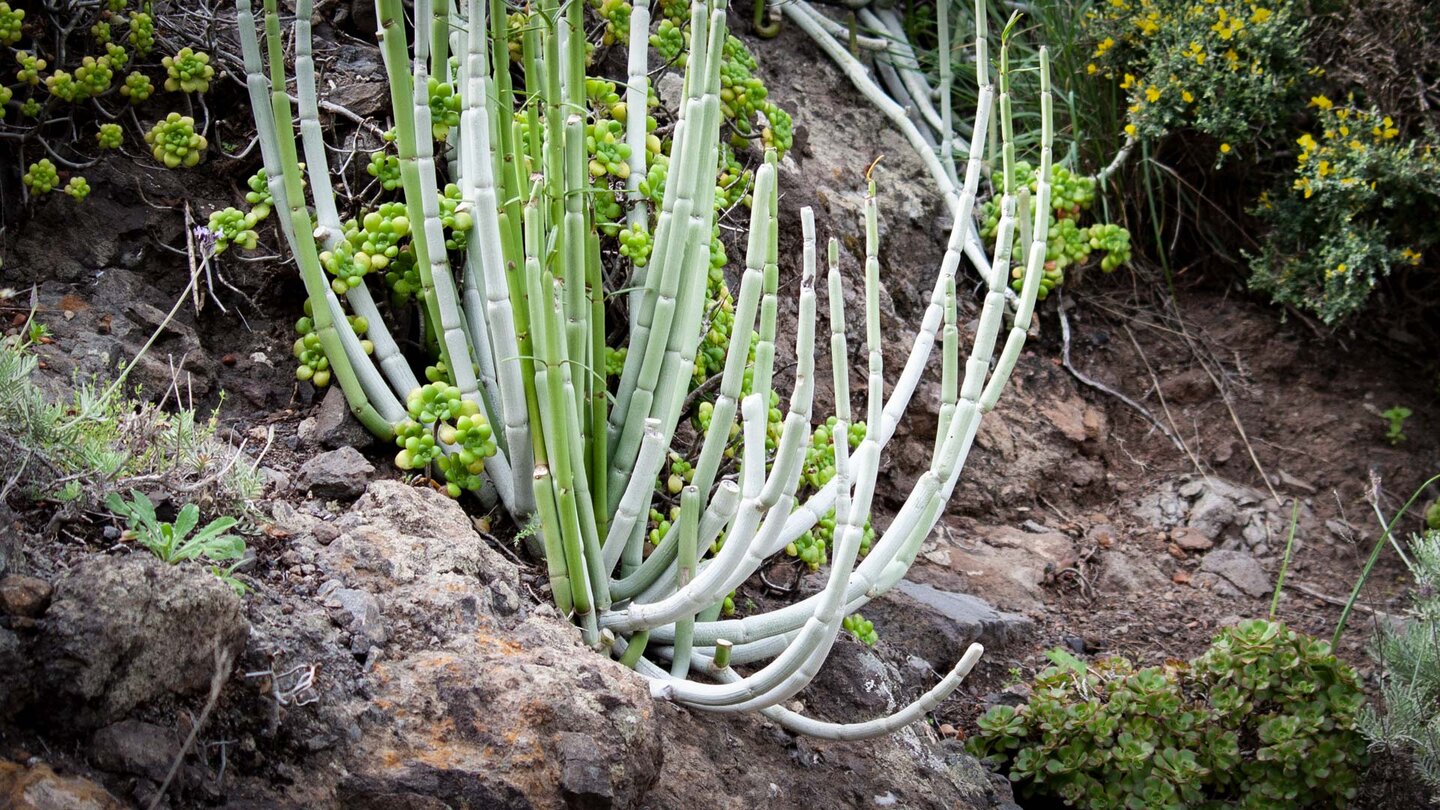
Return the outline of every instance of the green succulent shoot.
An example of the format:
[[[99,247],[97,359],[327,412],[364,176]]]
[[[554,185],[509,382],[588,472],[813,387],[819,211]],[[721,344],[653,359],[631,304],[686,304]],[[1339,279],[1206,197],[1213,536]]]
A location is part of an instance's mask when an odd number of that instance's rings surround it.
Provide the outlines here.
[[[118,149],[123,143],[123,131],[121,125],[114,123],[104,123],[99,126],[96,136],[98,146],[103,149]]]
[[[145,140],[152,148],[153,157],[168,168],[193,167],[200,161],[208,145],[206,139],[194,131],[194,118],[171,111],[166,118],[156,123],[145,136]]]
[[[10,46],[18,42],[22,35],[22,29],[25,16],[25,10],[21,8],[12,8],[8,2],[0,1],[0,45]]]
[[[22,181],[32,194],[37,195],[49,193],[60,183],[57,170],[53,163],[47,158],[43,158],[31,164],[26,172],[22,177]]]
[[[139,104],[147,100],[154,93],[154,87],[149,77],[137,71],[133,71],[127,75],[119,92],[133,104]]]
[[[218,255],[224,252],[232,243],[248,250],[256,248],[258,237],[254,227],[257,222],[254,212],[246,213],[232,207],[228,207],[211,213],[209,217],[208,228],[215,239],[214,255]]]
[[[194,51],[188,47],[184,47],[174,57],[167,56],[162,59],[162,63],[168,73],[164,83],[165,89],[170,92],[205,93],[215,72],[213,67],[209,64],[209,57],[207,53]]]
[[[130,29],[128,36],[128,41],[139,56],[143,57],[148,55],[153,49],[155,43],[154,34],[154,22],[150,14],[145,12],[137,12],[131,16],[129,21]]]
[[[15,76],[20,82],[36,87],[40,82],[39,74],[47,67],[48,61],[22,50],[16,52],[15,57],[18,69]]]
[[[75,176],[70,179],[64,189],[64,192],[76,201],[82,201],[90,194],[90,187],[87,180],[83,177],[79,176]]]

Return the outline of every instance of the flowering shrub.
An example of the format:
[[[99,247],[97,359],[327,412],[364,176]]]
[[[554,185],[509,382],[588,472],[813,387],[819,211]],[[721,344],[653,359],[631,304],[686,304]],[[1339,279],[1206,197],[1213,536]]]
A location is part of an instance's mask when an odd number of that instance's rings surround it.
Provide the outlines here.
[[[1440,240],[1440,157],[1434,144],[1402,139],[1394,120],[1378,111],[1336,104],[1321,94],[1309,102],[1316,111],[1316,134],[1308,131],[1300,137],[1293,182],[1278,196],[1263,195],[1253,211],[1273,226],[1262,254],[1252,258],[1252,284],[1278,301],[1316,313],[1325,323],[1334,323],[1361,309],[1378,280],[1396,270],[1420,265],[1423,251]]]
[[[1129,101],[1126,134],[1132,137],[1158,137],[1170,131],[1188,127],[1219,140],[1222,161],[1235,146],[1265,135],[1287,112],[1286,102],[1297,96],[1304,73],[1303,42],[1305,8],[1294,0],[1261,0],[1258,4],[1241,0],[1103,0],[1087,13],[1086,31],[1094,49],[1086,72],[1118,80]]]

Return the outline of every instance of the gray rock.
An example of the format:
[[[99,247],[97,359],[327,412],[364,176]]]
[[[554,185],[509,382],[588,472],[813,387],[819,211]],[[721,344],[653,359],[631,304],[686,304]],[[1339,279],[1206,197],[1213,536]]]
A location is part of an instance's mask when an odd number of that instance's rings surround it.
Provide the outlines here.
[[[1273,583],[1256,558],[1243,552],[1223,550],[1216,550],[1208,554],[1201,563],[1201,571],[1215,574],[1227,581],[1246,595],[1256,599],[1270,594],[1273,589]]]
[[[92,738],[91,757],[95,765],[105,771],[144,777],[157,782],[163,781],[180,749],[180,741],[172,731],[157,725],[130,719],[99,729]]]
[[[315,456],[303,464],[297,474],[296,485],[298,489],[312,493],[318,497],[330,499],[351,499],[363,494],[375,468],[353,447],[342,448]]]
[[[1112,551],[1102,552],[1100,563],[1100,572],[1096,585],[1103,593],[1127,595],[1141,593],[1153,594],[1167,589],[1170,583],[1168,579],[1153,562],[1142,557],[1136,557],[1121,551]]]
[[[145,553],[119,559],[101,557],[84,560],[56,584],[53,601],[42,623],[35,658],[44,686],[56,702],[52,710],[72,712],[72,723],[83,729],[119,720],[137,706],[167,694],[193,695],[206,691],[215,672],[217,648],[234,662],[243,648],[250,630],[235,592],[204,568],[193,564],[166,565]]]
[[[353,633],[355,637],[351,651],[363,652],[374,646],[383,646],[389,638],[380,603],[376,596],[364,590],[339,588],[330,593],[324,604],[343,618],[339,623]]]
[[[303,445],[320,446],[330,449],[345,447],[363,448],[373,443],[373,437],[351,413],[345,396],[338,387],[332,386],[327,391],[315,416],[306,420],[297,432]]]
[[[1190,509],[1187,521],[1188,526],[1198,531],[1211,540],[1217,540],[1235,521],[1238,507],[1236,501],[1224,493],[1209,488],[1199,496]]]
[[[864,610],[865,617],[874,623],[881,638],[888,647],[902,650],[922,658],[938,671],[947,671],[972,643],[978,641],[988,646],[999,646],[1029,635],[1034,629],[1033,622],[1025,616],[999,611],[984,600],[969,594],[948,592],[929,585],[902,580],[885,596],[870,603]]]

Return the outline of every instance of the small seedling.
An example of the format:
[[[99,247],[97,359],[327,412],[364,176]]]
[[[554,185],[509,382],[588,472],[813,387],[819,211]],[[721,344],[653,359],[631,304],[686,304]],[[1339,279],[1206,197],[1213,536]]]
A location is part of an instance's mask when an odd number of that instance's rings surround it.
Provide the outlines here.
[[[1389,443],[1397,446],[1408,439],[1403,430],[1405,421],[1414,414],[1410,409],[1403,406],[1396,406],[1382,412],[1381,416],[1389,421],[1386,438]]]
[[[127,521],[126,538],[134,540],[152,551],[168,565],[188,560],[216,563],[241,560],[245,552],[245,543],[240,537],[225,533],[238,523],[237,518],[221,516],[197,530],[201,513],[194,503],[185,504],[173,523],[158,520],[153,503],[145,494],[132,490],[130,500],[126,501],[117,493],[111,493],[106,501],[107,508]],[[211,566],[212,572],[238,593],[244,593],[246,586],[232,575],[239,562],[223,568],[217,564]]]

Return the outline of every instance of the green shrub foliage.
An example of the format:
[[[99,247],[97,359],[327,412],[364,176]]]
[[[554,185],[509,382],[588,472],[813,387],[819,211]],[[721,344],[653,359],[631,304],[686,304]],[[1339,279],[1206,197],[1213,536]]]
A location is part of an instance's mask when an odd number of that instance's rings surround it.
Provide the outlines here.
[[[1410,760],[1416,773],[1436,798],[1440,798],[1440,638],[1437,634],[1437,623],[1440,619],[1440,531],[1432,530],[1412,540],[1412,562],[1416,579],[1411,614],[1403,624],[1382,624],[1375,643],[1374,654],[1381,667],[1381,690],[1384,712],[1368,706],[1360,715],[1360,728],[1371,741]]]
[[[1365,741],[1356,724],[1363,697],[1352,669],[1334,657],[1328,644],[1271,621],[1253,620],[1222,631],[1204,654],[1190,662],[1138,669],[1126,659],[1115,657],[1088,666],[1068,654],[1051,653],[1056,664],[1038,674],[1030,703],[1019,707],[995,706],[982,717],[970,749],[999,767],[1029,796],[1061,798],[1068,806],[1100,810],[1115,808],[1247,808],[1344,807],[1356,793],[1357,771],[1365,756]]]

